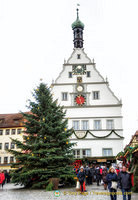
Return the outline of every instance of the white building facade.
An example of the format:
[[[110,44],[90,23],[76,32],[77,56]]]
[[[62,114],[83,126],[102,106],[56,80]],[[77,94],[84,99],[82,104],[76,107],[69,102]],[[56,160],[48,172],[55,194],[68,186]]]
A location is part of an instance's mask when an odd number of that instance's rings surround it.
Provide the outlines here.
[[[113,159],[114,156],[123,149],[123,139],[122,116],[121,112],[122,104],[120,100],[116,97],[109,87],[108,81],[103,78],[96,68],[95,61],[90,59],[84,51],[83,44],[83,31],[84,27],[83,23],[79,20],[78,11],[77,9],[77,19],[72,25],[74,36],[74,48],[73,52],[67,61],[63,65],[63,69],[55,81],[52,85],[52,91],[54,95],[54,99],[58,99],[58,103],[64,107],[66,111],[66,118],[68,118],[68,128],[74,128],[74,133],[71,139],[70,137],[71,142],[76,142],[76,145],[73,147],[74,151],[73,151],[75,158],[82,158],[86,157],[97,162],[101,162],[106,162]]]

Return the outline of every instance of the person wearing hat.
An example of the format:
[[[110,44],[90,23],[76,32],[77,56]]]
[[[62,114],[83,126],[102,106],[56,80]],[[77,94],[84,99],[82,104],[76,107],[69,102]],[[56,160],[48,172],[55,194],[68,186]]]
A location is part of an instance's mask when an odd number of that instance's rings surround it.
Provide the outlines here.
[[[86,192],[85,183],[85,176],[84,167],[82,166],[81,165],[80,170],[77,176],[79,180],[80,184],[81,192]]]

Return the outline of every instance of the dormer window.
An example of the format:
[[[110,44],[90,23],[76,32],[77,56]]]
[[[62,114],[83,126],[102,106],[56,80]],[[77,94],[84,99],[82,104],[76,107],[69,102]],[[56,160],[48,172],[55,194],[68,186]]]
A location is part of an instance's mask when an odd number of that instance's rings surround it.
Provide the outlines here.
[[[1,118],[0,120],[0,124],[2,124],[4,122],[4,118]]]
[[[21,119],[14,119],[14,123],[18,124],[20,120]]]
[[[81,54],[77,54],[77,59],[81,59]]]

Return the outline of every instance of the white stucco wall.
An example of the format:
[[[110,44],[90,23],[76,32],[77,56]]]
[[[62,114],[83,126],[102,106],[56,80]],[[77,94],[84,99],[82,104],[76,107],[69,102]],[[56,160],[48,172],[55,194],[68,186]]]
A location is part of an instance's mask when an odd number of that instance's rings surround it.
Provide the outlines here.
[[[123,146],[122,144],[122,140],[104,140],[106,139],[102,140],[87,140],[84,139],[80,140],[72,140],[70,141],[76,143],[77,141],[77,147],[75,144],[74,149],[91,149],[91,156],[95,157],[98,156],[96,157],[102,156],[102,149],[105,148],[112,148],[113,152],[113,156],[116,156],[118,152],[122,151]]]
[[[54,99],[58,99],[58,104],[65,106],[66,114],[66,118],[68,118],[68,128],[72,128],[73,124],[73,120],[78,120],[80,123],[80,131],[81,127],[82,120],[89,120],[89,129],[94,135],[98,137],[102,137],[107,135],[112,131],[107,129],[107,120],[114,120],[114,130],[118,135],[123,136],[122,119],[121,107],[121,103],[109,87],[107,83],[102,76],[95,67],[95,63],[86,55],[83,49],[74,49],[74,50],[67,62],[63,64],[63,69],[55,81],[53,85],[52,91]],[[90,134],[87,134],[87,137],[84,139],[78,140],[74,134],[71,141],[76,141],[78,145],[73,148],[82,149],[91,148],[92,152],[92,156],[102,156],[102,148],[112,148],[114,156],[123,149],[123,139],[116,135],[117,134],[112,133],[107,139],[97,139]],[[74,104],[74,96],[78,94],[76,88],[78,84],[77,79],[78,76],[82,77],[82,84],[84,88],[83,92],[86,96],[86,104],[82,107]],[[92,77],[87,77],[86,74],[82,75],[73,75],[70,79],[68,75],[72,70],[72,66],[75,64],[86,64],[86,71],[90,71]],[[101,120],[101,130],[94,130],[94,120]],[[97,100],[93,100],[93,91],[100,91],[100,98]],[[62,95],[63,91],[68,93],[68,97],[67,101],[62,101]],[[81,59],[77,59],[77,54],[80,54]]]

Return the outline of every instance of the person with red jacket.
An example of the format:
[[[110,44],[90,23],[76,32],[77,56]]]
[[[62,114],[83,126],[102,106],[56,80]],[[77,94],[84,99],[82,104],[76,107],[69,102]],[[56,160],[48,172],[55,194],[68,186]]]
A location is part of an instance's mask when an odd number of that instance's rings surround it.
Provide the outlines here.
[[[3,189],[3,185],[5,184],[5,176],[3,171],[1,172],[0,170],[0,184],[2,187]]]

